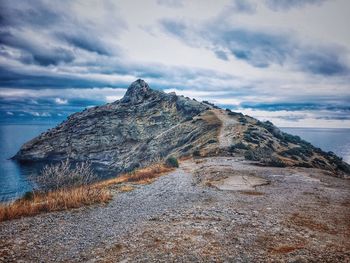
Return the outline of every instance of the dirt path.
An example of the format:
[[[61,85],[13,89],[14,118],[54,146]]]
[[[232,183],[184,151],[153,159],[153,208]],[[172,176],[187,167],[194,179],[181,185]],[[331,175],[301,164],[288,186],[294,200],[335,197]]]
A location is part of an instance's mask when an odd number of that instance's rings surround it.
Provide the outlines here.
[[[237,120],[229,116],[228,116],[226,112],[221,110],[213,110],[213,111],[217,117],[221,120],[222,124],[219,135],[219,147],[221,148],[225,148],[231,146],[232,142],[232,136],[235,134],[234,130],[237,123],[238,124]]]

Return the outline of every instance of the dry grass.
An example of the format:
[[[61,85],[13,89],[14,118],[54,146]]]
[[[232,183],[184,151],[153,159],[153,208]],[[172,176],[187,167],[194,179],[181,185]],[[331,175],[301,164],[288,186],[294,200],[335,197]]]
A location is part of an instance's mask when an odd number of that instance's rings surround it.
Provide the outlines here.
[[[260,196],[264,195],[264,193],[256,191],[240,191],[241,194],[253,196]]]
[[[206,113],[202,115],[201,118],[209,124],[219,128],[220,127],[222,126],[222,121],[216,115],[221,113],[217,113],[216,114],[217,110],[212,110],[210,111],[204,112]]]
[[[78,208],[87,205],[98,203],[104,203],[109,201],[112,197],[112,195],[108,189],[108,187],[119,183],[130,182],[138,184],[148,184],[158,177],[175,169],[162,164],[155,164],[148,167],[136,170],[136,171],[111,179],[88,185],[79,186],[71,188],[59,189],[43,193],[38,193],[34,194],[33,198],[29,200],[23,198],[9,204],[0,205],[0,222],[2,221],[20,218],[26,216],[32,216],[41,213],[65,210],[73,208]],[[125,192],[134,190],[134,186],[126,185],[118,189]]]
[[[26,216],[32,216],[40,213],[65,210],[72,208],[78,208],[86,205],[90,205],[96,203],[105,203],[111,199],[111,195],[109,191],[105,189],[99,189],[86,186],[82,186],[76,188],[55,190],[51,192],[35,194],[32,200],[20,199],[10,204],[0,205],[0,222],[2,221],[20,218]]]
[[[286,254],[292,252],[296,250],[302,249],[306,246],[303,244],[297,244],[295,245],[283,245],[273,248],[271,252],[274,254]]]
[[[100,182],[95,185],[98,187],[106,187],[117,184],[121,183],[130,182],[138,184],[148,184],[152,182],[157,178],[165,173],[166,173],[171,171],[175,169],[167,166],[163,164],[155,164],[148,167],[139,169],[134,171],[130,173],[124,174],[115,178]]]
[[[119,191],[124,192],[129,192],[134,190],[135,188],[134,186],[130,185],[124,185],[119,188],[118,189]]]

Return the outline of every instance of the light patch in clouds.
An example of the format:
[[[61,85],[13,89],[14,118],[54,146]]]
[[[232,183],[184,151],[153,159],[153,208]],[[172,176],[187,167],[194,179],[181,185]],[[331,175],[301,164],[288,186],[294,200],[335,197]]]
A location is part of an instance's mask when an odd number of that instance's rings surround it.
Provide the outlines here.
[[[70,100],[77,99],[93,99],[108,102],[107,97],[112,98],[113,96],[116,98],[121,98],[125,93],[127,89],[117,88],[84,88],[79,89],[75,88],[67,89],[24,89],[6,88],[1,89],[0,98],[11,100],[17,100],[21,98],[30,98],[33,103],[38,104],[34,99],[43,98],[54,98],[55,103],[61,105],[68,104]]]
[[[122,98],[122,96],[118,95],[120,96],[116,95],[118,96],[113,95],[109,95],[111,96],[106,96],[106,102],[109,102],[107,103],[113,102]]]
[[[265,121],[269,120],[279,127],[310,127],[325,128],[323,127],[332,128],[350,128],[349,118],[324,118],[327,114],[334,115],[332,111],[286,111],[266,111],[246,108],[242,108],[238,110],[243,113],[256,118],[261,121]],[[350,111],[347,113],[350,114]]]
[[[33,116],[38,117],[51,117],[51,114],[47,112],[40,113],[38,112],[26,112]]]
[[[59,105],[63,105],[68,104],[68,100],[59,98],[55,98],[55,103]]]

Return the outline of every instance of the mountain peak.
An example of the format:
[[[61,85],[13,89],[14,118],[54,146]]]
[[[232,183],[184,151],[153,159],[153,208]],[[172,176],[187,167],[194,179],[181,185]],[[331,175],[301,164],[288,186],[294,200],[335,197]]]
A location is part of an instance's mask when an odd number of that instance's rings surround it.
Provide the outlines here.
[[[130,85],[127,90],[127,91],[121,101],[125,103],[127,102],[136,103],[140,102],[149,96],[152,91],[152,90],[149,86],[144,80],[140,79],[139,79],[130,84],[132,85]]]

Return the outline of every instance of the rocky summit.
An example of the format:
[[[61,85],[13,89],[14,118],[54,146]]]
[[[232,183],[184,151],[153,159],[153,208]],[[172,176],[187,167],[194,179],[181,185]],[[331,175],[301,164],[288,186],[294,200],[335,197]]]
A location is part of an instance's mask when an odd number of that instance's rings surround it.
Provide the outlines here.
[[[250,161],[262,165],[283,167],[287,166],[312,167],[331,171],[334,176],[346,177],[350,172],[350,166],[332,152],[327,153],[296,136],[282,132],[270,122],[261,122],[251,117],[228,110],[223,110],[208,102],[200,102],[186,97],[151,89],[145,81],[139,79],[131,84],[123,98],[112,103],[87,109],[69,116],[67,120],[63,122],[56,127],[45,132],[23,145],[19,151],[13,158],[21,162],[56,161],[67,159],[74,161],[88,161],[105,165],[110,169],[118,173],[132,170],[136,168],[145,166],[171,155],[178,157],[195,156],[241,156]]]

